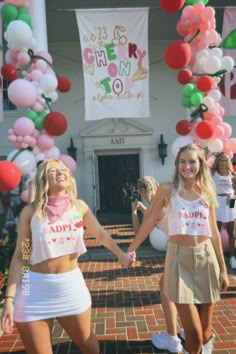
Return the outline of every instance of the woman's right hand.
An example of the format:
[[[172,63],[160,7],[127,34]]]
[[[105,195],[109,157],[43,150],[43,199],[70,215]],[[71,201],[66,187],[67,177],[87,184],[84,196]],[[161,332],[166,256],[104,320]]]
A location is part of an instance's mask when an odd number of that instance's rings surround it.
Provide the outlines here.
[[[5,301],[1,317],[1,322],[2,330],[7,334],[11,334],[13,331],[13,323],[14,325],[13,316],[13,312],[14,310],[13,299],[8,298],[10,299],[5,299]]]

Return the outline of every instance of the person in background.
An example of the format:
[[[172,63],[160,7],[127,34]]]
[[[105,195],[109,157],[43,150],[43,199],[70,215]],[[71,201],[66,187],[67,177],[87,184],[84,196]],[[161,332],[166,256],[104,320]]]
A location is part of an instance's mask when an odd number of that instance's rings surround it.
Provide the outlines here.
[[[234,189],[236,176],[230,158],[225,153],[221,153],[216,156],[212,169],[213,179],[216,186],[218,206],[216,209],[216,218],[219,231],[220,231],[223,223],[224,223],[228,234],[229,240],[229,252],[230,258],[229,262],[232,269],[236,269],[235,246],[236,246],[235,235],[235,217],[236,215],[234,206],[235,200],[235,193]]]
[[[161,302],[166,323],[167,331],[162,333],[157,333],[153,335],[152,340],[153,344],[158,348],[167,350],[174,353],[182,351],[182,347],[181,342],[177,334],[177,311],[174,303],[169,301],[163,291],[164,282],[164,278],[162,274],[159,282],[160,290]],[[136,234],[141,224],[138,214],[139,210],[144,215],[149,206],[152,202],[155,196],[158,189],[159,185],[155,178],[150,176],[146,176],[137,180],[137,189],[138,193],[142,199],[146,202],[147,206],[144,205],[138,198],[131,203],[132,211],[132,219],[134,231]],[[156,221],[156,226],[162,230],[168,236],[168,230],[167,219],[164,215],[162,210],[160,214]]]
[[[21,213],[18,228],[18,234],[16,248],[11,263],[8,284],[5,295],[5,300],[1,319],[2,329],[8,334],[12,333],[14,319],[28,354],[52,354],[51,337],[54,317],[56,318],[76,345],[80,347],[82,354],[99,354],[99,344],[91,328],[91,297],[77,262],[78,257],[87,251],[83,240],[84,226],[102,244],[117,256],[121,265],[126,267],[132,264],[132,258],[121,250],[98,222],[86,203],[82,200],[76,198],[74,185],[74,181],[67,167],[60,160],[52,159],[43,162],[38,166],[35,178],[35,191],[34,202],[25,206]]]
[[[202,148],[195,144],[190,144],[180,148],[175,161],[175,172],[172,182],[162,183],[159,187],[151,205],[146,212],[142,224],[127,251],[134,257],[135,251],[148,235],[156,223],[157,216],[165,207],[168,220],[169,237],[165,262],[164,277],[164,292],[169,300],[175,303],[184,330],[185,338],[183,352],[191,354],[212,354],[214,338],[212,331],[212,319],[215,301],[220,300],[220,290],[226,291],[229,283],[224,258],[220,236],[215,217],[215,207],[217,203],[215,189],[210,169],[206,162],[204,153]]]

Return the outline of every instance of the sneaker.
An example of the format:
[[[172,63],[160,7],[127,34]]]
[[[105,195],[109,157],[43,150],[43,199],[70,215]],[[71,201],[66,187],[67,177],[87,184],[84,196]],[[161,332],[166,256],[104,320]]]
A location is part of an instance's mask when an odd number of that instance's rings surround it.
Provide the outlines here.
[[[152,343],[155,347],[159,349],[163,349],[167,350],[172,353],[177,353],[182,351],[183,349],[182,345],[181,344],[181,340],[176,336],[177,337],[170,336],[168,332],[163,332],[165,333],[155,334],[152,337]]]
[[[233,255],[231,258],[230,256],[230,261],[229,262],[232,269],[236,269],[236,259]]]

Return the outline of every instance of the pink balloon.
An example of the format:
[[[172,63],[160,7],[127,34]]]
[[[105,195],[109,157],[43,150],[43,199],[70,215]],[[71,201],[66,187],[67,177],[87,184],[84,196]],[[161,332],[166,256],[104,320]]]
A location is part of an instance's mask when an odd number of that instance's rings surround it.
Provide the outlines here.
[[[17,55],[17,67],[23,67],[27,65],[30,61],[30,57],[28,53],[24,52],[19,52]]]
[[[32,106],[35,102],[37,98],[37,90],[34,85],[30,82],[24,79],[18,79],[10,83],[8,90],[8,97],[12,103],[16,105],[17,106],[24,108],[28,108]]]
[[[5,0],[5,4],[6,3],[10,4],[18,8],[21,7],[25,7],[25,8],[29,7],[29,0]]]
[[[29,194],[29,190],[27,189],[23,191],[22,191],[21,196],[22,202],[23,200],[26,204],[28,202]]]
[[[52,148],[54,144],[54,139],[50,136],[45,134],[41,134],[38,138],[37,143],[38,148],[42,151],[48,150]]]
[[[77,165],[76,166],[76,162],[71,156],[64,154],[63,154],[59,156],[59,160],[61,160],[69,169],[72,175],[74,175],[76,171]]]
[[[224,130],[224,139],[230,138],[229,137],[232,133],[232,127],[230,126],[231,125],[225,122],[222,122],[221,124],[221,128],[222,126]]]
[[[226,149],[227,148],[229,150],[230,150],[234,153],[236,153],[236,140],[235,138],[231,138],[227,140],[226,140],[224,145]]]
[[[40,51],[35,54],[44,58],[50,62],[52,65],[53,60],[51,55],[46,51]]]
[[[33,134],[35,127],[35,126],[32,120],[26,117],[21,117],[16,120],[14,126],[15,133],[18,135],[24,136],[28,136]]]

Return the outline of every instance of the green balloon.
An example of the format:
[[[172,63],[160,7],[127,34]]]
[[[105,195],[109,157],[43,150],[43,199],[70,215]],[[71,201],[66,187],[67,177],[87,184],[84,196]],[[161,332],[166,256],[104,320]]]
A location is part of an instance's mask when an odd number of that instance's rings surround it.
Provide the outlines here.
[[[190,97],[183,97],[181,102],[184,107],[189,108],[192,106],[190,99]]]
[[[226,37],[222,42],[221,45],[222,48],[227,49],[236,49],[236,29],[233,29]]]
[[[20,7],[19,9],[18,7],[18,15],[25,14],[29,15],[29,11],[25,8],[24,7]]]
[[[26,117],[29,118],[34,122],[35,122],[36,118],[37,120],[38,114],[33,110],[28,110],[26,113]]]
[[[24,14],[20,14],[17,19],[18,20],[20,20],[24,22],[30,26],[31,28],[32,24],[31,21],[31,17],[29,15],[22,13]]]
[[[44,123],[45,116],[43,117],[44,116],[40,116],[42,117],[38,116],[34,123],[35,123],[35,128],[40,131],[44,128],[43,121]]]
[[[188,96],[188,97],[192,95],[193,91],[195,86],[192,84],[185,84],[184,86],[183,84],[182,91],[182,92],[184,96]]]
[[[192,94],[190,98],[190,103],[191,101],[192,105],[196,106],[200,105],[200,104],[202,101],[202,95],[199,93],[196,93]]]
[[[41,117],[39,118],[43,117],[44,118],[48,113],[44,111],[40,111],[42,112],[38,113],[38,117]]]
[[[2,18],[3,22],[4,22],[8,23],[17,19],[18,15],[18,11],[16,7],[10,4],[7,4],[3,5],[1,10]]]

